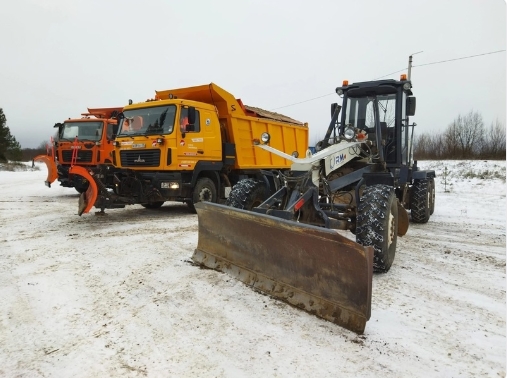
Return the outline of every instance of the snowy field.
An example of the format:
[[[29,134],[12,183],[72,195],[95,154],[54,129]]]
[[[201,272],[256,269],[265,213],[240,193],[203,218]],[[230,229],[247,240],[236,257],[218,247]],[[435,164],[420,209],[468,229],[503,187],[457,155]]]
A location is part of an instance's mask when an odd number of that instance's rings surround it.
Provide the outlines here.
[[[77,215],[78,194],[72,189],[44,186],[46,169],[22,171],[0,171],[0,364],[0,376],[11,377],[414,377],[505,377],[506,367],[506,161],[444,161],[419,163],[421,167],[436,169],[436,209],[428,224],[411,224],[407,235],[399,239],[397,255],[389,273],[374,275],[371,318],[363,335],[358,335],[259,293],[221,273],[191,265],[190,259],[197,243],[197,216],[189,213],[185,204],[167,204],[157,211],[135,206],[107,211],[107,216]]]

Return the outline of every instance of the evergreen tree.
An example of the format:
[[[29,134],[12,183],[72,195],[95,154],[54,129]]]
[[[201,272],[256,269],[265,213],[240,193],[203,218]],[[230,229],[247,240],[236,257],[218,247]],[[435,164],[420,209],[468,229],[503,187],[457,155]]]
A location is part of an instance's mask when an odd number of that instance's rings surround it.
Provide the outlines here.
[[[7,120],[2,108],[0,108],[0,161],[14,160],[19,161],[22,155],[21,147],[19,143],[11,133],[9,128],[7,125]]]

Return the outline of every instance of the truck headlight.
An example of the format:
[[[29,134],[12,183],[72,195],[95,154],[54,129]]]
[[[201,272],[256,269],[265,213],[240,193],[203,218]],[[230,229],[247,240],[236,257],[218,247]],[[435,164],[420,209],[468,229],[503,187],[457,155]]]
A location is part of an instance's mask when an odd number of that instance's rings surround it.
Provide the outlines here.
[[[161,182],[161,188],[164,189],[179,189],[179,183],[177,182]]]
[[[266,132],[262,133],[261,137],[261,141],[266,144],[267,143],[269,142],[270,138],[270,134]]]

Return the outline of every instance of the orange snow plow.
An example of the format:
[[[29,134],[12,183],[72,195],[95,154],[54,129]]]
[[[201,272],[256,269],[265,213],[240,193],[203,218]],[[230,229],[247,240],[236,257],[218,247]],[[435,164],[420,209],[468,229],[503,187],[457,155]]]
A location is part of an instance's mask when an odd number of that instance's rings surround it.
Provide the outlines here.
[[[81,166],[72,165],[69,170],[69,174],[75,174],[81,176],[87,180],[89,184],[87,190],[80,194],[78,208],[78,215],[82,215],[84,213],[88,213],[94,205],[97,198],[98,192],[97,186],[96,182],[92,176],[93,173],[89,173],[87,169]]]
[[[336,231],[306,224],[298,223],[208,202],[194,204],[198,215],[198,245],[192,257],[193,261],[206,267],[227,273],[251,287],[359,334],[363,333],[371,314],[371,300],[373,267],[373,248],[362,246],[342,236]]]
[[[33,158],[34,163],[36,161],[45,163],[48,172],[47,177],[45,183],[46,186],[51,187],[51,184],[58,178],[58,174],[55,159],[55,152],[54,147],[53,138],[50,139],[50,145],[47,145],[47,153],[44,155],[39,155]]]

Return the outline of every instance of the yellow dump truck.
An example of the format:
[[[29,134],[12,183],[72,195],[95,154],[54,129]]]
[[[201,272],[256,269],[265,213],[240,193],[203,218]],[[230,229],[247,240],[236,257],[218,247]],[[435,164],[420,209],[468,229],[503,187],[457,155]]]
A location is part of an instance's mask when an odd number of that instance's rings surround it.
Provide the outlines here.
[[[295,157],[305,156],[308,146],[308,125],[280,114],[245,105],[231,94],[214,83],[204,85],[156,92],[155,99],[134,104],[130,101],[119,115],[119,129],[114,143],[115,147],[112,153],[112,165],[102,165],[98,172],[76,166],[71,168],[70,173],[80,175],[90,183],[88,190],[80,196],[79,215],[86,213],[94,206],[102,211],[107,208],[120,208],[130,204],[140,204],[147,208],[158,208],[166,201],[175,201],[187,203],[190,209],[194,211],[194,204],[201,201],[222,202],[227,198],[233,185],[244,178],[255,178],[266,183],[266,198],[279,185],[277,171],[290,169],[291,161],[253,146],[252,141],[258,139]],[[108,189],[106,183],[113,182],[113,189]]]

